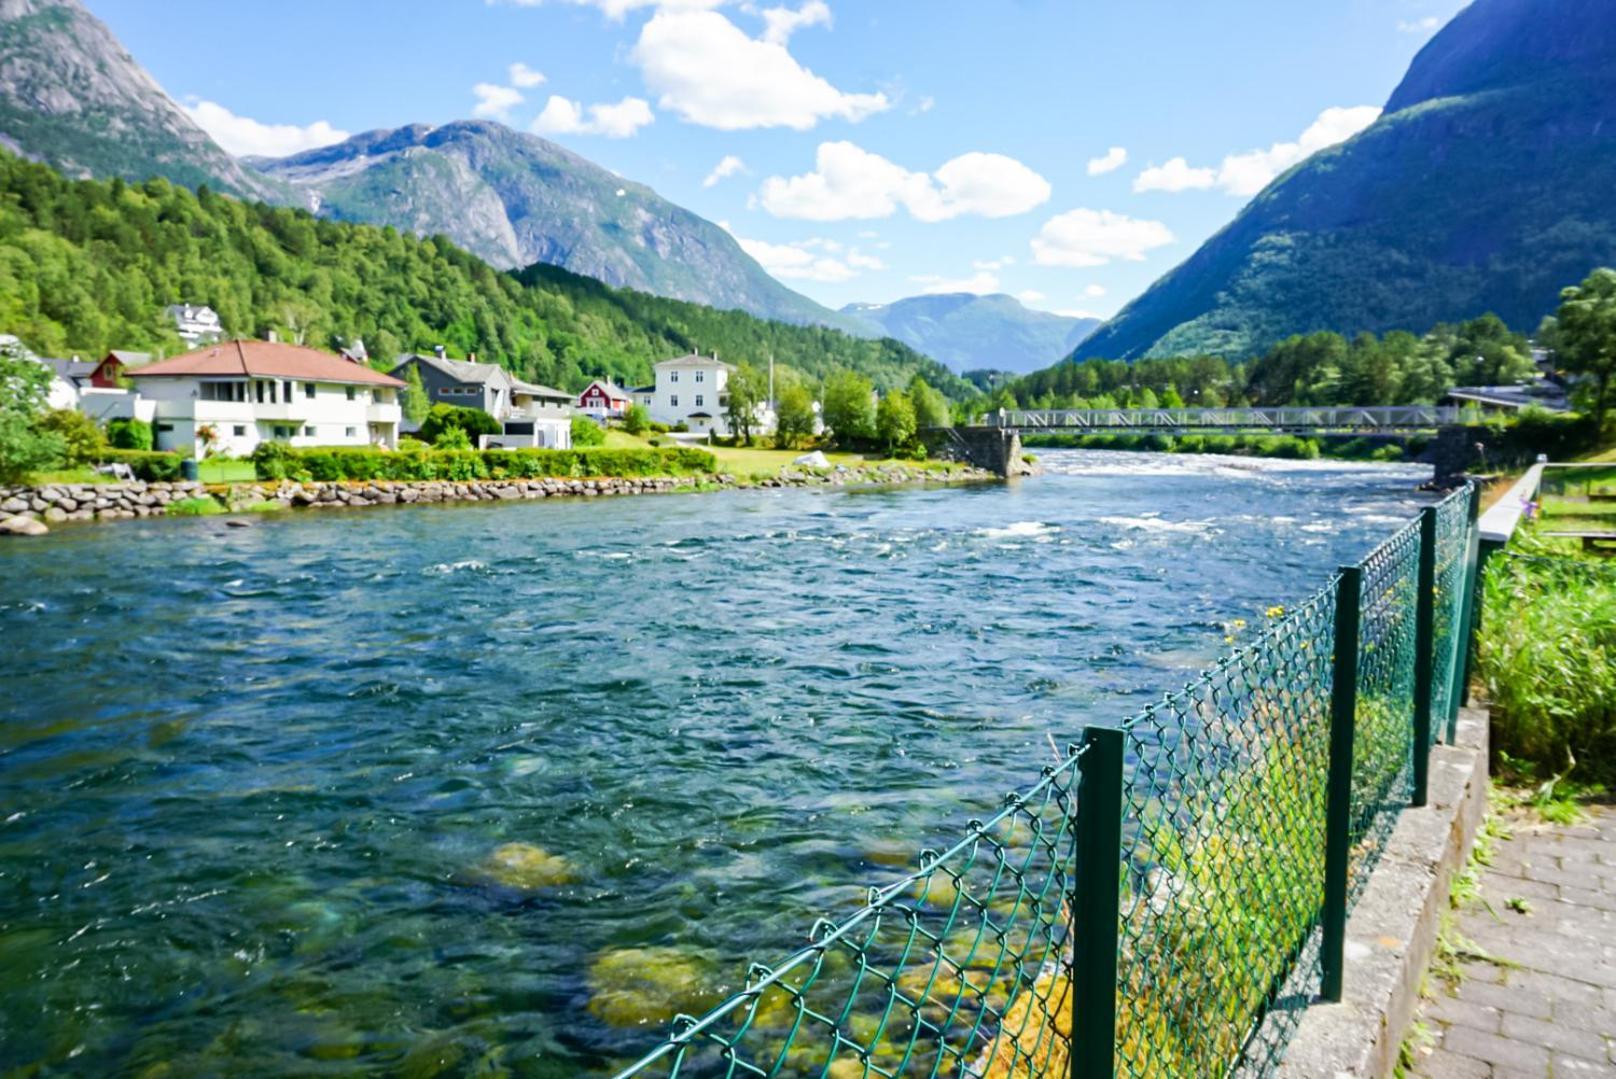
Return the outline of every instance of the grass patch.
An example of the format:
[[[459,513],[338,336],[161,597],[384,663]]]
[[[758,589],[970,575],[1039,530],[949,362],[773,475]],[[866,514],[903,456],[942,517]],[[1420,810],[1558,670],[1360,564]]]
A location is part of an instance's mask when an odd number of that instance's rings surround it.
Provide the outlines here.
[[[37,487],[56,484],[107,484],[120,482],[117,478],[109,474],[97,472],[89,467],[74,468],[42,471],[30,474],[30,482]]]
[[[739,447],[693,443],[714,456],[721,472],[751,479],[773,478],[792,466],[795,459],[811,451],[798,449],[784,450],[759,445]],[[914,470],[932,471],[942,475],[961,470],[957,463],[945,461],[915,461],[837,451],[824,451],[831,467],[862,468],[884,465],[899,465]],[[606,430],[606,447],[624,449],[652,449],[647,438],[655,438],[665,447],[680,444],[667,435],[651,435],[646,438],[638,437],[616,428]]]
[[[215,484],[241,482],[252,482],[257,479],[255,467],[251,460],[241,460],[220,458],[200,461],[198,465],[200,482]]]
[[[218,515],[227,511],[212,497],[192,497],[170,503],[166,509],[166,515],[178,517],[196,517]]]
[[[1571,556],[1567,549],[1527,535],[1489,561],[1484,584],[1484,613],[1477,648],[1478,670],[1491,703],[1493,742],[1501,760],[1510,761],[1517,776],[1539,785],[1553,777],[1544,796],[1551,803],[1558,788],[1573,775],[1580,784],[1604,784],[1616,777],[1616,562]]]
[[[242,512],[253,513],[273,513],[285,511],[289,509],[288,505],[272,500],[265,500],[252,503],[242,507]]]

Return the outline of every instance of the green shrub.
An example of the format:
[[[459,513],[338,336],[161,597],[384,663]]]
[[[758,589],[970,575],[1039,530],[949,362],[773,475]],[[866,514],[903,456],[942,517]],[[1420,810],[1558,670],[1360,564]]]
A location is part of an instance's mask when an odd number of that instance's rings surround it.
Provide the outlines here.
[[[148,482],[169,482],[180,478],[182,457],[170,452],[111,449],[102,451],[99,455],[99,464],[121,463],[128,465],[136,478]]]
[[[479,436],[484,434],[495,435],[501,433],[501,424],[492,416],[478,409],[439,403],[430,409],[419,430],[419,438],[436,446],[440,437],[447,428],[459,429],[465,433],[468,445],[475,445]]]
[[[108,442],[112,448],[145,451],[151,451],[154,444],[152,427],[149,423],[135,418],[116,418],[109,421],[106,432]]]
[[[298,452],[287,443],[278,441],[263,441],[254,450],[251,457],[258,479],[276,481],[299,477],[301,469],[298,463]]]
[[[38,421],[38,430],[58,438],[61,444],[61,463],[69,467],[78,467],[95,462],[108,447],[106,440],[100,429],[90,417],[75,410],[63,409],[49,412]]]
[[[1564,773],[1574,760],[1577,779],[1608,783],[1616,780],[1616,566],[1566,557],[1521,559],[1501,553],[1489,559],[1484,586],[1484,607],[1477,649],[1478,671],[1491,701],[1493,748],[1534,766],[1540,777]]]
[[[453,426],[447,426],[439,431],[432,443],[434,448],[442,450],[467,450],[472,448],[471,437],[464,428]]]
[[[648,410],[643,404],[637,402],[630,405],[625,412],[622,421],[623,429],[630,434],[638,436],[647,432],[652,426]]]
[[[575,414],[571,420],[571,440],[574,447],[586,447],[602,445],[605,440],[605,432],[596,422],[587,416]]]

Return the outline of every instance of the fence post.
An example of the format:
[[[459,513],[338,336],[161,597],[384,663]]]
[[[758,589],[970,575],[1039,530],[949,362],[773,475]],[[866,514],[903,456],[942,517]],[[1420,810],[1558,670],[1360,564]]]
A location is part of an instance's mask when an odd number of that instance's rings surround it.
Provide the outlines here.
[[[1349,565],[1340,569],[1337,588],[1328,771],[1324,900],[1322,915],[1322,996],[1329,1001],[1340,1001],[1342,993],[1351,820],[1352,780],[1357,694],[1362,567]]]
[[[1084,734],[1079,783],[1076,822],[1077,862],[1073,909],[1073,976],[1070,1075],[1073,1079],[1114,1079],[1117,1025],[1117,982],[1120,918],[1122,784],[1125,734],[1116,728],[1087,727]]]
[[[1458,706],[1469,703],[1469,690],[1474,639],[1479,625],[1479,597],[1482,569],[1485,564],[1479,531],[1481,488],[1475,481],[1470,481],[1471,495],[1467,527],[1467,560],[1463,588],[1463,606],[1460,637],[1460,652],[1455,662],[1458,680],[1455,688],[1454,705],[1448,718],[1449,727],[1448,738],[1450,743],[1456,740]]]
[[[1431,745],[1435,615],[1435,573],[1437,530],[1437,509],[1425,506],[1420,515],[1420,539],[1417,578],[1414,708],[1412,740],[1413,784],[1411,806],[1422,807],[1427,804]]]

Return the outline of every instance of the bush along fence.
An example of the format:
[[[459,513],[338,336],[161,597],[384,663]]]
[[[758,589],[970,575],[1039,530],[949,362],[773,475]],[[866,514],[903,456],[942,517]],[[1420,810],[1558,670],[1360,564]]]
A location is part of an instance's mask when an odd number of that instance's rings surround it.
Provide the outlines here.
[[[945,851],[923,851],[916,872],[870,892],[864,906],[845,920],[817,922],[804,946],[776,965],[751,967],[744,988],[700,1017],[680,1015],[659,1045],[618,1072],[618,1079],[647,1076],[980,1076],[1214,1076],[1271,1073],[1310,999],[1341,998],[1345,924],[1404,806],[1424,804],[1430,748],[1452,738],[1463,684],[1478,552],[1474,490],[1468,487],[1442,501],[1181,691],[1115,727],[1093,726],[1027,790],[1012,795]]]

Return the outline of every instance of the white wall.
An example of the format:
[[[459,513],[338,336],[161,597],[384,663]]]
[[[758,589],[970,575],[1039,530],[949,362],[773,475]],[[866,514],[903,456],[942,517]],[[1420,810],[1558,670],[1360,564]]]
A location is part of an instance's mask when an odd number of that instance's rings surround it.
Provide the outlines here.
[[[309,397],[305,380],[254,379],[247,381],[247,401],[221,401],[201,399],[201,380],[192,378],[148,378],[136,380],[140,396],[152,402],[155,448],[202,454],[197,432],[200,427],[212,425],[218,436],[210,451],[214,455],[247,456],[263,441],[280,440],[295,446],[339,446],[396,445],[401,411],[394,388],[314,383],[314,395]],[[265,400],[259,403],[257,383],[265,383]],[[268,401],[269,382],[275,383],[275,402]],[[282,400],[288,381],[293,387],[290,401]]]

